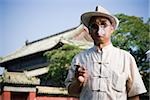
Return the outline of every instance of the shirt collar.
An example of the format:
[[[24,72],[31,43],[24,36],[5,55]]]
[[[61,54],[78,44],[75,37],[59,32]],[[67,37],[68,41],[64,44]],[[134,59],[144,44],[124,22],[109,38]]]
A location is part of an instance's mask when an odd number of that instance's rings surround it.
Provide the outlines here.
[[[99,52],[105,52],[109,50],[113,47],[112,43],[100,49],[99,47],[95,46],[93,47],[94,51]]]

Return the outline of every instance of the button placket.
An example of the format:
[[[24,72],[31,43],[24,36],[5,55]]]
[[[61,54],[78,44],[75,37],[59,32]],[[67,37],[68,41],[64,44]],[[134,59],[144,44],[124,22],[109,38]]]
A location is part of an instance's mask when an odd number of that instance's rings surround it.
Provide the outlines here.
[[[103,59],[103,52],[101,51],[102,52],[94,53],[96,54],[92,56],[93,65],[94,65],[93,71],[92,74],[93,72],[92,77],[92,82],[93,80],[95,81],[91,83],[95,83],[96,84],[92,84],[93,91],[102,92],[106,92],[107,90],[107,83],[109,75],[109,73],[108,66],[109,62],[104,62]],[[100,72],[97,71],[98,69],[99,71]]]
[[[111,71],[109,69],[109,60],[105,58],[107,58],[105,54],[107,52],[102,52],[101,55],[101,61],[98,62],[100,66],[100,89],[101,91],[106,92],[108,87],[110,75],[111,75]]]

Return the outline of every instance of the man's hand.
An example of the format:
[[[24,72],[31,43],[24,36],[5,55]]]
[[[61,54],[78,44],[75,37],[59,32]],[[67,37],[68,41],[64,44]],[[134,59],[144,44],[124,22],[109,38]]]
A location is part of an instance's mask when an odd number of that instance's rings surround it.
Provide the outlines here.
[[[86,68],[82,66],[78,65],[74,65],[76,66],[75,75],[75,80],[69,85],[68,89],[68,93],[73,96],[79,96],[80,92],[81,92],[82,88],[87,81],[88,77],[88,72]]]
[[[88,72],[86,68],[84,66],[76,65],[75,77],[80,83],[84,83],[87,82],[88,76]]]

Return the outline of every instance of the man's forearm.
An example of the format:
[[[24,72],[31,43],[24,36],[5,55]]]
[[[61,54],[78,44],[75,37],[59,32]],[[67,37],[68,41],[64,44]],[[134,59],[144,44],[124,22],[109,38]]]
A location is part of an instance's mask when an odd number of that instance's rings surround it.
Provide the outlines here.
[[[80,93],[83,85],[83,83],[78,82],[80,81],[74,80],[68,87],[68,93],[73,96],[79,96]]]
[[[140,100],[138,94],[137,96],[129,97],[128,100]]]

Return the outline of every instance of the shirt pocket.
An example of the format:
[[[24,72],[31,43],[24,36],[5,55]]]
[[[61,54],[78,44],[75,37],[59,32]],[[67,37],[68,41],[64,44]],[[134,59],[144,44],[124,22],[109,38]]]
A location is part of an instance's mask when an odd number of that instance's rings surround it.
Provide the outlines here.
[[[126,84],[127,78],[127,74],[123,72],[124,73],[119,74],[115,72],[112,72],[112,86],[113,90],[117,91],[118,92],[122,92],[126,90]]]

